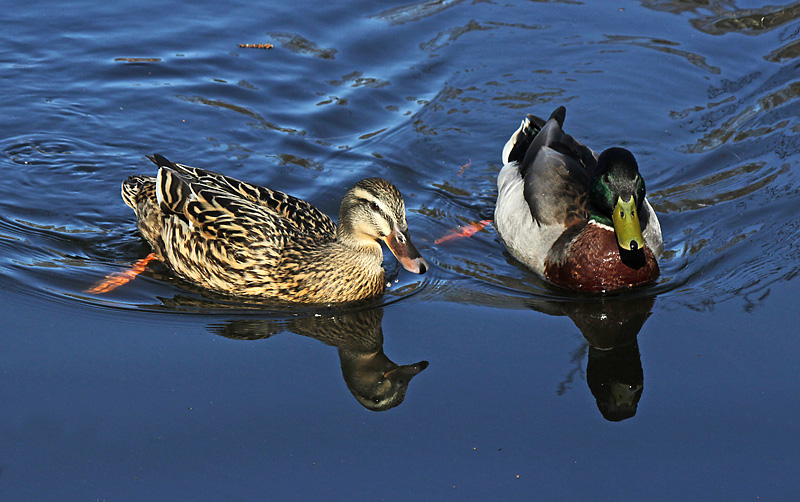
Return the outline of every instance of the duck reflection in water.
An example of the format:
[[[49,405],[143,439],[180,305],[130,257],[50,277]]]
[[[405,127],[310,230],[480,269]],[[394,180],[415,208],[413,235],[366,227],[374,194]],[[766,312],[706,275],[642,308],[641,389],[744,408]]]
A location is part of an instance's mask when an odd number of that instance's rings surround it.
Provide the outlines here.
[[[227,338],[245,340],[263,339],[287,330],[300,335],[309,337],[338,348],[342,372],[346,385],[355,398],[366,408],[373,411],[384,411],[403,403],[410,380],[430,364],[424,361],[406,365],[397,365],[384,354],[382,324],[383,311],[380,307],[367,310],[343,312],[321,317],[306,317],[283,322],[264,320],[238,320],[213,328],[216,333]]]
[[[528,305],[533,309],[552,315],[566,315],[573,321],[588,342],[588,360],[586,370],[587,384],[596,400],[597,406],[603,417],[610,421],[621,421],[635,416],[643,390],[643,373],[637,335],[650,315],[655,301],[654,297],[631,298],[626,296],[605,296],[597,298],[584,298],[579,301],[537,302]]]

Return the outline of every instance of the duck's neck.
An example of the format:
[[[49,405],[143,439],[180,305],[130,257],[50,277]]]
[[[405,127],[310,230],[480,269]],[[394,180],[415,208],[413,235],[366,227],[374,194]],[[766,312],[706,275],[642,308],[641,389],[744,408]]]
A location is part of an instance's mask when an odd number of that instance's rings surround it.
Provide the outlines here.
[[[291,267],[283,267],[291,273],[284,279],[289,283],[294,284],[294,288],[303,291],[303,301],[313,303],[347,302],[360,300],[381,294],[385,288],[385,273],[382,266],[382,253],[380,247],[376,242],[374,246],[359,249],[346,240],[334,239],[312,245],[301,245],[302,249],[298,249],[297,260]]]
[[[377,241],[367,238],[359,237],[355,231],[345,223],[337,227],[335,240],[331,242],[332,246],[342,248],[340,252],[347,253],[351,253],[354,255],[362,255],[370,258],[380,263],[382,262],[382,250],[380,245]]]
[[[374,296],[383,292],[385,288],[385,273],[382,266],[382,250],[377,242],[360,242],[347,234],[342,235],[337,231],[337,237],[304,252],[306,265],[300,266],[312,271],[308,278],[314,285],[309,287],[314,291],[315,301],[331,301],[326,298],[336,298],[336,301],[352,301]],[[328,280],[317,280],[325,276]]]
[[[613,223],[610,217],[601,214],[594,210],[590,211],[590,220],[602,225],[613,228]]]
[[[374,241],[365,241],[359,240],[348,234],[343,234],[337,233],[337,237],[327,245],[329,252],[337,257],[341,261],[340,265],[347,267],[348,265],[357,263],[362,267],[369,269],[380,268],[383,260],[383,255],[381,245]]]

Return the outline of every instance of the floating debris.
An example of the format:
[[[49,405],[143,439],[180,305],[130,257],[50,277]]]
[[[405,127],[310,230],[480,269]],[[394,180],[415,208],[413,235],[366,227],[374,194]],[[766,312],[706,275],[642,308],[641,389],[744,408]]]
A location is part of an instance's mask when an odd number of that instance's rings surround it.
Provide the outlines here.
[[[458,176],[461,176],[465,170],[471,166],[472,164],[472,162],[470,158],[465,164],[460,167],[458,172],[457,173]]]
[[[140,63],[145,62],[153,62],[151,63],[161,62],[161,58],[150,58],[123,57],[113,59],[116,62]]]
[[[238,44],[238,47],[243,48],[268,49],[272,49],[273,48],[273,44],[267,43],[260,43],[258,44]]]

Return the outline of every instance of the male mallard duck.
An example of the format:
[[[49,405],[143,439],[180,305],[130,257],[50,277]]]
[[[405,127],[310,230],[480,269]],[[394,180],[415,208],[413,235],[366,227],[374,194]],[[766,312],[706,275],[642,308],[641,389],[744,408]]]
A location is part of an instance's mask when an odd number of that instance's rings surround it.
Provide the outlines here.
[[[345,194],[340,209],[338,226],[327,216],[306,202],[281,192],[250,184],[216,173],[171,162],[161,155],[149,157],[159,168],[157,178],[139,175],[132,176],[122,183],[122,198],[136,212],[139,230],[153,248],[157,257],[178,276],[211,290],[232,295],[265,297],[292,302],[320,303],[353,301],[381,294],[386,286],[382,251],[379,241],[383,240],[405,268],[413,273],[424,273],[428,266],[409,238],[404,202],[398,189],[386,180],[373,178],[360,181]]]
[[[529,114],[503,148],[503,167],[498,177],[498,197],[495,213],[495,225],[510,254],[550,282],[569,289],[595,292],[608,291],[652,282],[659,276],[659,268],[656,258],[663,250],[660,223],[645,196],[645,184],[633,154],[622,148],[610,148],[598,155],[562,130],[566,112],[563,106],[555,110],[548,121]]]

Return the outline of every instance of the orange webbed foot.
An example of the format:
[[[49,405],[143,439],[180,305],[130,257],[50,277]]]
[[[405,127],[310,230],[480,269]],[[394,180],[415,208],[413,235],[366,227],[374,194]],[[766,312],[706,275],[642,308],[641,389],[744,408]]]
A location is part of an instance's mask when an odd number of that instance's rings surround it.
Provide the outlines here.
[[[151,253],[144,258],[139,260],[129,269],[125,271],[108,275],[105,279],[86,291],[87,293],[96,294],[100,294],[109,292],[123,285],[132,280],[146,269],[146,267],[150,262],[159,259],[155,253]]]
[[[465,237],[469,237],[492,223],[492,220],[482,220],[477,222],[472,222],[467,225],[459,227],[448,234],[434,241],[435,244],[439,244],[450,240]]]

